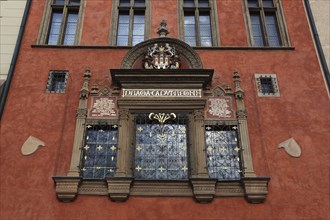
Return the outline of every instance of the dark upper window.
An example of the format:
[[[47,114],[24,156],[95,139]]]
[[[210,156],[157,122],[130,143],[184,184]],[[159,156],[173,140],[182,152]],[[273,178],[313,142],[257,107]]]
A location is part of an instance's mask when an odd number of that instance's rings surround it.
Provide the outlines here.
[[[118,10],[117,31],[115,41],[116,41],[116,45],[121,46],[130,46],[135,45],[145,40],[146,26],[146,4],[145,0],[119,0]]]
[[[213,46],[215,41],[215,30],[212,34],[212,28],[215,29],[215,20],[212,16],[212,4],[213,1],[205,0],[183,0],[183,37],[185,42],[192,46],[207,46],[205,47]]]
[[[48,32],[46,38],[45,43],[51,45],[74,45],[76,41],[78,23],[79,17],[79,13],[81,5],[81,0],[53,0],[51,6],[51,12],[49,25]]]
[[[279,89],[276,76],[275,74],[255,74],[255,78],[259,97],[260,96],[279,96]]]
[[[68,73],[67,71],[50,71],[49,74],[47,86],[46,90],[48,91],[46,92],[60,93],[64,93],[65,91],[67,81]]]
[[[115,124],[110,124],[99,122],[101,123],[95,124],[90,123],[86,125],[85,139],[85,143],[82,148],[83,152],[83,156],[81,166],[82,177],[85,178],[102,179],[114,176],[116,170],[117,152],[118,148],[117,144],[118,140],[118,126]]]
[[[284,31],[283,22],[279,16],[281,13],[278,2],[277,0],[247,0],[247,4],[249,16],[251,41],[253,46],[281,46],[286,45],[286,40],[284,36]]]

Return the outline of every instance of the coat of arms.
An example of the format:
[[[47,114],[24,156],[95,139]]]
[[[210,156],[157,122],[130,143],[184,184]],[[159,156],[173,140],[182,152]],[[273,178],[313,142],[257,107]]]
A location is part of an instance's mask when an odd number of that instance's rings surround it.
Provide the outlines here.
[[[143,61],[144,61],[144,68],[147,69],[177,69],[180,67],[179,58],[174,47],[172,47],[167,43],[164,44],[166,45],[158,45],[156,42],[153,47],[148,48],[148,52]]]

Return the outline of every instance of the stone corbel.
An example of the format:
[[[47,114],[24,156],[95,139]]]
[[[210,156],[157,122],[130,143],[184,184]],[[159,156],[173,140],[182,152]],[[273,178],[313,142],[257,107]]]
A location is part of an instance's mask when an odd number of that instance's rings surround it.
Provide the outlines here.
[[[53,179],[55,183],[56,187],[56,194],[58,199],[63,202],[70,202],[74,201],[77,196],[79,186],[82,180],[82,178],[80,177],[60,176],[54,176]]]
[[[202,178],[192,178],[190,180],[193,187],[193,195],[196,200],[197,201],[201,203],[208,203],[212,201],[215,195],[215,189],[217,180],[216,179]]]
[[[268,193],[268,183],[270,179],[270,177],[244,177],[240,180],[242,181],[245,193],[245,197],[247,201],[254,204],[263,203]]]
[[[109,196],[112,201],[119,202],[123,202],[127,200],[129,196],[130,191],[130,187],[133,180],[133,178],[129,177],[113,177],[107,179],[108,191]]]

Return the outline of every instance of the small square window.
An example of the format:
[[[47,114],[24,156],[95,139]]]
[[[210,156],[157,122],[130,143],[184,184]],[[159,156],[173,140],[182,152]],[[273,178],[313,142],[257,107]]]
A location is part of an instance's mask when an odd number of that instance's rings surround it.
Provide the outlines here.
[[[46,90],[47,92],[56,93],[64,93],[65,91],[67,81],[68,73],[67,71],[50,71],[49,74],[47,86]]]
[[[279,91],[276,75],[274,74],[255,74],[256,85],[257,85],[258,96],[273,96],[278,97],[280,96]]]

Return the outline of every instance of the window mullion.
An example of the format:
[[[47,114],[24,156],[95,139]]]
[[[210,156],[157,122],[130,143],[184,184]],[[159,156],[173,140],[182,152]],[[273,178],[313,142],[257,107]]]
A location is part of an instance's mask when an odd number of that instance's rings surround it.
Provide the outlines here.
[[[269,43],[267,31],[266,22],[265,13],[263,8],[261,8],[260,12],[260,16],[262,28],[264,41],[265,42],[265,46],[269,46]]]
[[[132,46],[133,33],[133,29],[134,15],[134,10],[132,6],[129,11],[129,31],[128,42],[128,46]]]
[[[63,8],[62,21],[60,29],[58,41],[58,45],[62,45],[63,44],[65,28],[67,22],[67,18],[68,10],[66,6],[66,4]]]
[[[196,46],[201,46],[200,30],[200,24],[199,15],[199,11],[197,7],[195,9],[195,24],[196,28],[195,26],[196,30]]]

